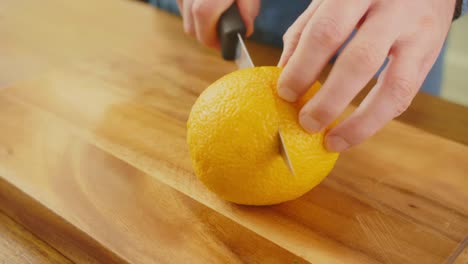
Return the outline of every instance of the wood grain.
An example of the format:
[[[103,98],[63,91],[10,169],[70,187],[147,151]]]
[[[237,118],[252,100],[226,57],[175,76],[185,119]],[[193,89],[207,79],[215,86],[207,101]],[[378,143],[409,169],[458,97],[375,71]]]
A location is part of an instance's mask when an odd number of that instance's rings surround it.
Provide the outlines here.
[[[69,260],[75,263],[128,263],[109,250],[98,243],[92,237],[77,229],[77,227],[71,224],[63,218],[55,213],[47,207],[2,178],[0,181],[0,209],[13,218],[18,223],[32,231],[45,242],[63,255]],[[25,262],[19,261],[20,264]],[[6,254],[10,253],[7,250]]]
[[[71,263],[70,261],[54,249],[39,239],[7,216],[0,212],[0,263],[10,264],[19,263],[43,263],[64,264]]]
[[[254,262],[283,263],[302,262],[301,258],[292,254],[214,211],[187,197],[118,159],[81,140],[75,134],[75,129],[65,122],[39,110],[29,112],[27,108],[18,108],[7,100],[0,100],[2,108],[0,115],[4,136],[0,142],[10,150],[1,160],[5,175],[10,175],[8,167],[28,162],[31,166],[24,167],[18,173],[11,181],[26,183],[22,187],[34,193],[40,190],[48,189],[45,196],[34,196],[42,205],[53,203],[54,213],[67,219],[81,230],[66,230],[66,226],[62,228],[56,226],[61,223],[54,223],[53,228],[58,228],[65,237],[51,237],[51,230],[43,232],[37,230],[45,227],[36,221],[27,221],[27,216],[18,216],[27,205],[21,204],[10,205],[21,199],[9,199],[13,194],[5,195],[7,211],[21,219],[24,224],[40,232],[45,239],[59,248],[76,261],[83,257],[76,257],[74,248],[82,244],[89,245],[90,241],[79,241],[76,237],[82,232],[89,234],[100,243],[94,247],[89,247],[81,253],[96,262],[112,263],[124,261],[135,263],[219,263],[226,259],[233,263]],[[121,260],[103,256],[100,244],[104,245],[114,252],[121,254]],[[37,124],[31,137],[18,134],[18,131],[28,131],[23,125],[33,123]],[[12,188],[2,185],[3,193]],[[13,116],[28,123],[17,122]],[[41,218],[49,217],[35,213]],[[48,170],[36,170],[41,167]],[[71,244],[64,248],[63,244]]]
[[[406,122],[394,121],[369,141],[343,154],[329,177],[320,185],[296,201],[268,207],[246,207],[223,202],[203,187],[193,174],[185,139],[185,123],[193,103],[206,86],[224,74],[235,69],[235,65],[220,60],[216,52],[202,47],[182,33],[179,19],[136,2],[83,0],[67,3],[57,0],[37,2],[21,0],[0,2],[0,32],[6,41],[0,43],[0,70],[0,115],[0,208],[71,260],[110,263],[217,263],[221,262],[238,263],[443,263],[468,235],[468,148],[465,144],[468,127],[450,120],[453,132],[439,133],[441,125],[415,119]],[[440,107],[458,121],[467,118],[468,110],[461,107],[461,114],[452,114],[453,108]],[[266,61],[272,53],[258,49],[259,58]],[[35,27],[31,28],[28,21],[35,21]]]

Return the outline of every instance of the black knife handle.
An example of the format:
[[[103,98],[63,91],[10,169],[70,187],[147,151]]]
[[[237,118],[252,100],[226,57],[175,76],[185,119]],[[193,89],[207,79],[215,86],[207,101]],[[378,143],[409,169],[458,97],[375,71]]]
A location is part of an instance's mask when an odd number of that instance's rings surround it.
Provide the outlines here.
[[[239,33],[244,37],[246,33],[246,28],[238,8],[237,4],[234,2],[221,16],[217,26],[218,32],[218,36],[221,44],[221,48],[222,56],[225,60],[234,60],[236,53],[236,48],[238,41],[237,33]]]

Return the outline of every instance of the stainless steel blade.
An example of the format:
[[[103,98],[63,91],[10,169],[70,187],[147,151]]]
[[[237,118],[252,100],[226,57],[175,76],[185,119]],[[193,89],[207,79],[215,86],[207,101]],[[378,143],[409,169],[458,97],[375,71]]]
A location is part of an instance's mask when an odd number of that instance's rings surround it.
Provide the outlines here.
[[[235,61],[239,68],[241,69],[246,68],[250,68],[254,67],[253,61],[252,61],[244,42],[242,37],[239,33],[238,36],[238,44],[236,48],[236,56]],[[283,137],[279,129],[278,128],[278,132],[280,141],[280,154],[282,157],[285,163],[292,174],[293,175],[295,175],[295,173],[290,159],[285,144]]]
[[[255,66],[254,65],[251,59],[242,37],[240,34],[237,34],[239,42],[238,43],[236,50],[236,57],[235,61],[239,69],[247,68],[251,68]]]
[[[278,133],[280,141],[280,145],[279,143],[280,149],[280,153],[284,161],[292,175],[295,175],[294,166],[293,168],[292,163],[287,150],[286,147],[284,139],[281,133],[280,129],[278,129]]]

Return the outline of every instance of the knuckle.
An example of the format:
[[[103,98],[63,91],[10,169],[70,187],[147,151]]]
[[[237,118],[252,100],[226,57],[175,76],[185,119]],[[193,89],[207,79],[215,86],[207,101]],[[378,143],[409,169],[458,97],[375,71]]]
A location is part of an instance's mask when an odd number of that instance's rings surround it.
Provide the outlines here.
[[[419,21],[419,24],[422,30],[432,32],[433,30],[436,26],[436,20],[434,16],[432,15],[424,15],[426,16],[422,16]]]
[[[289,42],[289,41],[291,38],[291,34],[292,34],[290,30],[287,30],[285,34],[283,35],[282,39],[284,43]]]
[[[405,78],[397,78],[392,82],[390,94],[392,102],[394,106],[394,115],[395,117],[400,115],[407,110],[411,103],[415,88],[416,87],[413,82]]]
[[[446,39],[446,32],[440,23],[439,23],[437,18],[432,15],[427,15],[421,17],[418,22],[417,28],[414,30],[417,30],[414,39],[417,40],[427,41],[429,43],[437,43],[442,39]]]
[[[320,18],[316,23],[311,32],[311,38],[323,45],[328,47],[332,46],[336,46],[340,45],[344,38],[344,33],[334,18]]]
[[[365,68],[376,68],[380,66],[383,60],[381,53],[375,44],[368,42],[352,46],[350,50],[350,56],[352,56],[351,63],[356,65],[360,65]]]
[[[301,34],[299,31],[293,30],[288,30],[283,36],[283,43],[287,44],[291,44],[294,45],[298,44]]]

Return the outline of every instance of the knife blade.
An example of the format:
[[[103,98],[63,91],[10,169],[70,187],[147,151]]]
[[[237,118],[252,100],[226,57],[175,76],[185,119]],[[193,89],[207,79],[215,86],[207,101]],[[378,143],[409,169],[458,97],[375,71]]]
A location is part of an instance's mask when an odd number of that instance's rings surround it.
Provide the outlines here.
[[[286,148],[286,145],[283,137],[281,132],[279,128],[278,129],[278,134],[280,142],[279,143],[279,148],[280,154],[287,167],[293,176],[295,175],[294,167],[293,166],[290,157]]]
[[[225,60],[234,60],[237,65],[240,69],[254,67],[253,61],[252,61],[244,42],[243,37],[246,33],[246,29],[236,3],[233,3],[227,11],[221,15],[218,26],[218,34],[221,44],[221,49],[222,55]],[[279,145],[279,152],[288,169],[292,175],[295,175],[293,166],[285,144],[284,138],[279,128],[278,127]]]
[[[253,68],[254,66],[253,62],[244,43],[242,36],[239,34],[237,34],[238,38],[238,43],[236,46],[236,51],[235,62],[237,65],[239,69],[248,68]]]

